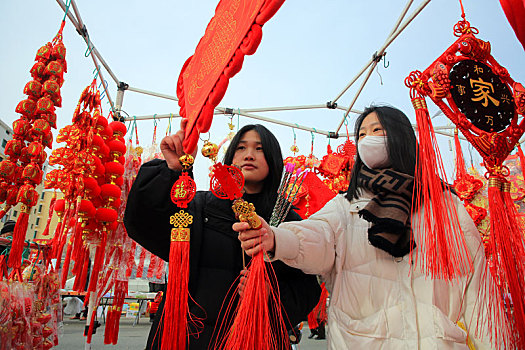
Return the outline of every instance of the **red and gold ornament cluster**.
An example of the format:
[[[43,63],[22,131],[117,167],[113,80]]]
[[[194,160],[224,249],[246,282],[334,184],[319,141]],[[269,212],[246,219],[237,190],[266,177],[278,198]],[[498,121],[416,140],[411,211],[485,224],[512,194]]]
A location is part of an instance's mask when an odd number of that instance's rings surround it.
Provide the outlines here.
[[[63,267],[61,285],[63,286],[68,273],[70,260],[76,261],[72,271],[76,277],[74,289],[80,290],[86,281],[89,262],[89,247],[96,249],[93,267],[88,287],[88,292],[95,291],[99,273],[103,262],[105,246],[108,233],[116,229],[118,216],[117,211],[120,205],[122,179],[126,149],[124,138],[126,131],[125,125],[119,122],[109,123],[102,113],[100,103],[100,94],[96,87],[96,80],[83,90],[73,117],[73,123],[61,129],[56,142],[65,142],[65,146],[54,150],[50,158],[50,165],[60,165],[61,169],[56,169],[47,174],[45,188],[58,188],[64,194],[64,198],[56,201],[54,207],[61,223],[57,228],[53,242],[54,257],[61,257],[68,235],[68,231],[72,231]]]
[[[66,55],[66,50],[62,40],[63,25],[53,40],[40,48],[36,54],[35,63],[30,71],[33,80],[26,84],[23,91],[28,97],[17,104],[15,111],[20,114],[20,118],[13,122],[13,139],[7,142],[4,153],[9,157],[0,163],[0,202],[6,202],[5,207],[0,216],[4,215],[13,206],[21,202],[21,213],[18,219],[13,236],[12,248],[9,259],[9,267],[20,267],[22,248],[26,233],[30,209],[36,204],[38,197],[35,187],[42,181],[43,174],[42,167],[47,157],[45,147],[51,148],[53,140],[51,128],[56,128],[56,120],[55,107],[61,107],[61,100],[60,89],[64,81],[63,76],[67,68],[65,59]]]
[[[58,324],[61,320],[62,308],[61,300],[58,291],[58,275],[52,270],[47,272],[44,265],[35,265],[31,264],[22,273],[12,273],[6,281],[2,280],[5,274],[0,275],[0,349],[31,349],[46,350],[58,345]],[[4,255],[0,259],[0,266],[5,267]]]

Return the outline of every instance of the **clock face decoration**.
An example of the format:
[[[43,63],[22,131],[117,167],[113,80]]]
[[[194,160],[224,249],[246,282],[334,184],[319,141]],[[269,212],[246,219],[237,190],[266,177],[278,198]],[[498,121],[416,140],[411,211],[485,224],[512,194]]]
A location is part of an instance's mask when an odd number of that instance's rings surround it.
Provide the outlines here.
[[[458,108],[475,127],[487,132],[501,132],[509,126],[514,115],[514,102],[513,95],[507,84],[503,82],[499,76],[495,74],[489,66],[481,62],[468,59],[460,61],[453,66],[449,73],[450,85],[450,92],[453,100]]]

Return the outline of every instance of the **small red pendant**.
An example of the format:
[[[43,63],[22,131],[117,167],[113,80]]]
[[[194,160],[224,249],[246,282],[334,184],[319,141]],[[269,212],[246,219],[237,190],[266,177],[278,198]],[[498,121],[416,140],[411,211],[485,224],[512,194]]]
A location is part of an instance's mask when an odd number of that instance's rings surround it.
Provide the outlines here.
[[[188,203],[192,201],[195,195],[196,191],[196,185],[193,179],[189,176],[188,176],[187,172],[183,172],[179,178],[174,184],[170,192],[172,202],[180,208],[187,208]]]

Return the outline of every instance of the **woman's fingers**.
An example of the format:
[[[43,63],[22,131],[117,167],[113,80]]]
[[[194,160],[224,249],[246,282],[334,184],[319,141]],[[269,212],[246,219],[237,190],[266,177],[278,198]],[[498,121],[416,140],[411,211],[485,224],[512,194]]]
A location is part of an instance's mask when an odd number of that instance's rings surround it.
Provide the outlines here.
[[[246,222],[235,222],[232,227],[234,231],[238,232],[245,231],[249,229],[250,229],[250,225]]]
[[[245,248],[245,253],[250,256],[252,257],[259,253],[259,252],[263,250],[263,248],[261,244],[259,244],[252,248],[246,249]]]

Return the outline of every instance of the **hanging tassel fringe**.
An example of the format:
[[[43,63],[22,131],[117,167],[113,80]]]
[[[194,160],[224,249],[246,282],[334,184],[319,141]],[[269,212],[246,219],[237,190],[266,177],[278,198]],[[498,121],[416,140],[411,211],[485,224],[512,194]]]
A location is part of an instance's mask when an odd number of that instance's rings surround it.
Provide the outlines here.
[[[499,292],[490,298],[492,303],[511,302],[505,297],[507,293],[511,296],[513,307],[503,305],[498,308],[505,308],[506,318],[498,317],[491,319],[494,328],[502,333],[497,335],[495,340],[503,339],[506,347],[510,346],[508,340],[521,349],[525,349],[525,301],[523,297],[525,293],[525,256],[523,223],[517,221],[518,215],[510,194],[510,183],[499,177],[492,175],[489,179],[488,195],[489,199],[489,207],[491,218],[491,232],[488,243],[489,267],[500,288]],[[493,306],[488,310],[495,310]]]
[[[187,337],[188,309],[188,293],[189,271],[189,241],[175,241],[173,235],[173,231],[178,229],[173,229],[169,260],[169,275],[166,296],[165,306],[163,312],[163,331],[161,345],[162,350],[177,349],[186,349]]]
[[[444,168],[438,149],[437,141],[424,98],[418,95],[411,98],[415,109],[417,122],[417,131],[419,144],[415,178],[415,185],[412,209],[423,213],[421,222],[414,223],[414,230],[417,234],[415,241],[421,248],[423,255],[419,262],[424,272],[433,278],[451,280],[466,274],[470,269],[472,263],[459,223],[455,207],[449,203],[453,203],[452,195],[441,179],[446,179]]]
[[[271,264],[265,264],[263,257],[264,252],[260,252],[252,258],[248,267],[249,271],[245,286],[244,295],[237,307],[237,312],[230,329],[219,342],[218,348],[226,350],[243,349],[261,350],[274,349],[290,349],[289,339],[283,317],[277,281]],[[227,325],[221,325],[222,328]]]
[[[11,268],[20,268],[22,260],[22,255],[24,247],[24,243],[27,231],[29,215],[30,208],[22,204],[21,208],[21,212],[18,218],[14,229],[13,236],[13,240],[11,246],[11,250],[9,255],[8,266]]]
[[[106,244],[107,235],[108,231],[104,228],[101,234],[102,236],[99,245],[96,250],[94,261],[88,288],[88,292],[95,292],[98,280],[99,274],[102,268]]]

